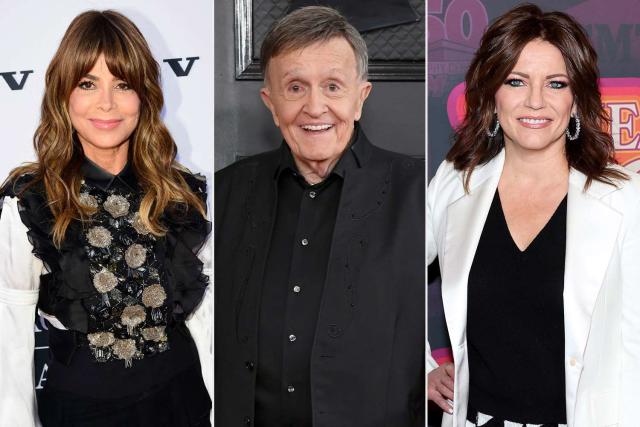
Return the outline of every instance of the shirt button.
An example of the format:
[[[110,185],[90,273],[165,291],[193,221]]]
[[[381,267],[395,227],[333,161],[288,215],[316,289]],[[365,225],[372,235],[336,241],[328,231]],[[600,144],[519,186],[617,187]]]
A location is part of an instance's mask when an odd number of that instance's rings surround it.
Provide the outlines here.
[[[577,363],[575,358],[571,358],[569,362],[570,366],[574,367],[575,365],[576,367],[576,363]]]
[[[290,393],[293,393],[295,390],[294,386],[290,385],[287,387],[287,391]]]
[[[316,197],[317,193],[314,191],[310,191],[309,193],[309,197],[313,199]]]
[[[251,424],[251,418],[247,416],[244,419],[245,426],[250,426]]]
[[[254,362],[250,361],[247,361],[245,365],[247,369],[248,370],[252,372],[255,366]]]
[[[294,342],[295,341],[297,337],[293,334],[291,334],[290,336],[289,334],[289,338],[288,336],[290,342]]]
[[[301,290],[300,286],[297,285],[293,287],[293,292],[295,293],[299,293]]]
[[[301,240],[301,244],[304,246],[307,246],[309,243],[308,239],[304,238]]]

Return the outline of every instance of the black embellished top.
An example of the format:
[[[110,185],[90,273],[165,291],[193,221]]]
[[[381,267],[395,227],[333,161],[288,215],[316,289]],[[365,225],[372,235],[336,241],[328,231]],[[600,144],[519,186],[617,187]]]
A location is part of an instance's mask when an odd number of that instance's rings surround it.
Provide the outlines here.
[[[157,237],[150,233],[140,219],[139,208],[143,194],[132,166],[128,164],[118,175],[111,175],[86,159],[81,170],[84,178],[80,190],[80,201],[95,211],[87,221],[73,221],[68,228],[60,249],[55,247],[52,240],[53,216],[49,208],[43,186],[26,174],[3,188],[0,198],[16,198],[19,216],[26,229],[35,257],[42,261],[45,273],[41,275],[37,306],[53,326],[49,328],[50,359],[48,363],[47,387],[97,398],[115,398],[140,393],[164,382],[199,363],[198,354],[194,341],[184,322],[200,303],[208,285],[208,277],[203,274],[203,263],[197,255],[207,239],[211,229],[210,223],[195,210],[176,204],[167,209],[161,219],[168,231],[165,236]],[[184,172],[183,177],[194,192],[206,200],[206,183],[203,178]]]

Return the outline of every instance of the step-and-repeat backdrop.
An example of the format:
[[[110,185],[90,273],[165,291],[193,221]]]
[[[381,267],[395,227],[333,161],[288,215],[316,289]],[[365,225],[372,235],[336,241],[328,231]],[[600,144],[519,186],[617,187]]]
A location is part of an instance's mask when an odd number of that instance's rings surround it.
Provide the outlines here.
[[[160,0],[143,2],[135,0],[67,0],[63,1],[25,0],[18,1],[0,0],[0,127],[2,134],[0,141],[0,180],[4,180],[10,170],[23,162],[34,160],[32,138],[38,122],[46,69],[67,27],[76,15],[90,9],[114,9],[124,14],[137,25],[149,43],[156,60],[160,65],[165,103],[163,117],[179,148],[179,160],[190,169],[203,173],[211,183],[213,168],[213,2],[206,0],[183,2]],[[35,318],[36,346],[36,389],[42,389],[47,379],[47,344],[46,329],[41,319]]]
[[[573,16],[584,26],[599,57],[602,101],[610,116],[611,122],[608,129],[614,140],[619,162],[636,172],[640,172],[640,0],[541,0],[533,2],[545,10],[560,10]],[[452,130],[460,123],[464,113],[464,75],[488,23],[521,2],[500,0],[428,0],[428,141],[429,177],[433,175],[451,145]],[[451,359],[442,306],[437,266],[432,264],[429,272],[430,282],[428,292],[428,331],[434,357],[441,362]]]

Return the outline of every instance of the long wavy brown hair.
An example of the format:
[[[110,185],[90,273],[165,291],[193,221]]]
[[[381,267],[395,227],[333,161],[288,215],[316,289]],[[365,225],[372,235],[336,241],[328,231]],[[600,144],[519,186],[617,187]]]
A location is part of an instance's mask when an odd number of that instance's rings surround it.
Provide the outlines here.
[[[74,142],[73,129],[68,109],[70,95],[79,82],[92,68],[102,53],[111,74],[127,82],[141,100],[139,123],[130,138],[129,157],[144,193],[140,208],[141,219],[153,234],[160,236],[167,231],[161,221],[161,216],[170,203],[182,204],[205,215],[205,206],[202,200],[193,193],[180,172],[186,169],[176,162],[177,146],[159,116],[164,102],[161,89],[159,68],[142,34],[133,22],[117,11],[87,11],[77,16],[69,26],[46,72],[44,97],[41,108],[41,118],[33,140],[38,161],[13,169],[7,181],[12,181],[24,174],[33,175],[30,185],[42,183],[55,220],[52,231],[54,244],[59,247],[72,220],[86,220],[93,210],[79,202],[81,179],[80,168],[84,159],[81,144]]]
[[[604,130],[609,120],[602,104],[598,83],[599,73],[597,65],[597,55],[589,41],[587,34],[573,18],[562,12],[543,13],[539,7],[531,4],[523,4],[502,15],[487,29],[465,77],[466,90],[465,97],[467,112],[462,124],[456,131],[453,145],[445,158],[458,170],[465,171],[464,186],[468,192],[470,177],[475,167],[486,163],[498,154],[504,147],[504,139],[501,131],[493,138],[489,138],[486,132],[494,125],[495,94],[513,69],[521,52],[526,44],[536,39],[542,39],[559,49],[565,61],[570,85],[581,126],[579,137],[574,141],[566,140],[565,151],[569,165],[587,176],[586,189],[595,180],[614,185],[616,180],[627,179],[627,175],[609,166],[615,162],[613,139]]]

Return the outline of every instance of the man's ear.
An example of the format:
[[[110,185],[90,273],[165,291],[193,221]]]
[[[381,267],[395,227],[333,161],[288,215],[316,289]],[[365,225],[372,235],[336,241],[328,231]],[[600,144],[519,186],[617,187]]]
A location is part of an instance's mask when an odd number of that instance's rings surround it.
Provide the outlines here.
[[[260,93],[261,98],[266,107],[271,111],[272,117],[276,126],[279,127],[279,120],[277,115],[276,110],[271,98],[271,91],[267,84],[261,88]]]
[[[372,84],[368,81],[361,83],[357,109],[355,115],[355,122],[361,119],[363,105],[370,93],[372,88]]]

